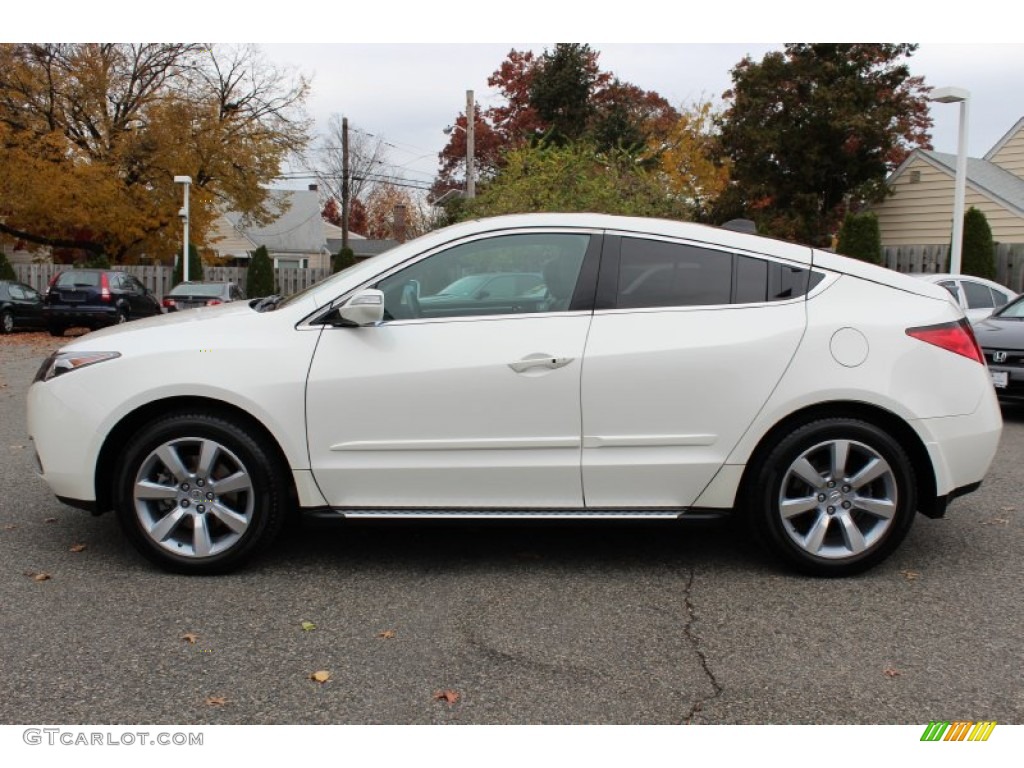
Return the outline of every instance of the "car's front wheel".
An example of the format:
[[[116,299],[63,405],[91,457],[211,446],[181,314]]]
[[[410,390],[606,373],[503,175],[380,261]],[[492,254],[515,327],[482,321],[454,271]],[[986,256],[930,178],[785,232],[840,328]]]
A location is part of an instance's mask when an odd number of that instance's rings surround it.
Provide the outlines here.
[[[14,318],[11,312],[6,310],[2,313],[0,313],[0,334],[8,334],[14,331]]]
[[[147,558],[170,571],[193,574],[223,573],[237,568],[272,541],[280,529],[288,509],[287,479],[274,453],[251,428],[215,413],[192,412],[175,414],[150,423],[130,440],[122,455],[115,487],[115,505],[121,526],[136,548]]]
[[[749,518],[760,541],[798,571],[820,576],[846,576],[869,569],[887,557],[905,537],[913,521],[917,503],[914,469],[903,448],[886,432],[871,423],[857,419],[833,418],[813,421],[787,434],[755,465],[747,495]]]

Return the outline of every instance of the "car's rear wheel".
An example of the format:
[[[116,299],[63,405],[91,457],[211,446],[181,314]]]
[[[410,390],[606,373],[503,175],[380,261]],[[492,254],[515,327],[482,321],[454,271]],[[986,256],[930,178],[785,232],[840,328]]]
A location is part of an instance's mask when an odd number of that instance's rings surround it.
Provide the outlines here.
[[[888,433],[868,422],[856,419],[836,418],[813,421],[787,434],[755,465],[747,495],[750,520],[760,541],[794,568],[802,572],[820,576],[844,576],[867,570],[888,557],[905,537],[913,521],[917,503],[914,470],[904,450]]]
[[[14,318],[11,312],[6,310],[2,313],[0,313],[0,333],[7,334],[13,332],[14,328]]]
[[[64,336],[66,330],[66,326],[58,324],[54,324],[50,323],[47,327],[49,334],[56,337],[60,337]]]
[[[122,528],[139,551],[150,560],[171,571],[193,574],[225,573],[240,566],[273,540],[286,517],[288,500],[286,477],[272,450],[250,428],[216,414],[199,412],[175,414],[146,425],[129,443],[121,458],[115,491],[115,505]]]

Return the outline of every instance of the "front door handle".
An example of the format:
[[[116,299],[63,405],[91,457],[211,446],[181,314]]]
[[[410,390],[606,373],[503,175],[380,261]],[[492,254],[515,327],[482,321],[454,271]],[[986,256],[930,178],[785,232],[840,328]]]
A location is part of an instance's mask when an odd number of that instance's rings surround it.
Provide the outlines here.
[[[534,369],[541,368],[553,370],[567,366],[575,359],[571,357],[558,357],[543,353],[534,353],[525,357],[519,361],[507,364],[515,373],[523,373],[529,370]]]

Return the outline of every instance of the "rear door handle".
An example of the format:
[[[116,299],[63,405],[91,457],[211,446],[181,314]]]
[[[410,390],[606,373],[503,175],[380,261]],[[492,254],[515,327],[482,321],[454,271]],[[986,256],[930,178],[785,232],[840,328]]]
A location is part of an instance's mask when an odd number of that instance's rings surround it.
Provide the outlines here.
[[[522,373],[532,369],[543,368],[554,370],[566,366],[575,359],[571,357],[558,357],[542,353],[537,353],[528,355],[519,361],[507,364],[515,373]]]

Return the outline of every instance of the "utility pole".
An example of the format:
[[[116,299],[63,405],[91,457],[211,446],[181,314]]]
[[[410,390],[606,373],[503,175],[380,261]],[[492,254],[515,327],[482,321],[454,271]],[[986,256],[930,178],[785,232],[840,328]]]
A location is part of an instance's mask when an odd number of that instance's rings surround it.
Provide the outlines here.
[[[467,169],[466,186],[466,198],[475,198],[474,158],[475,150],[474,146],[475,130],[475,103],[473,90],[466,90],[466,97],[467,102],[466,111],[467,126],[466,131],[467,152],[466,165]]]
[[[347,116],[342,119],[342,149],[343,157],[342,200],[342,249],[349,248],[349,223],[350,201],[350,178],[349,155],[349,133]]]

